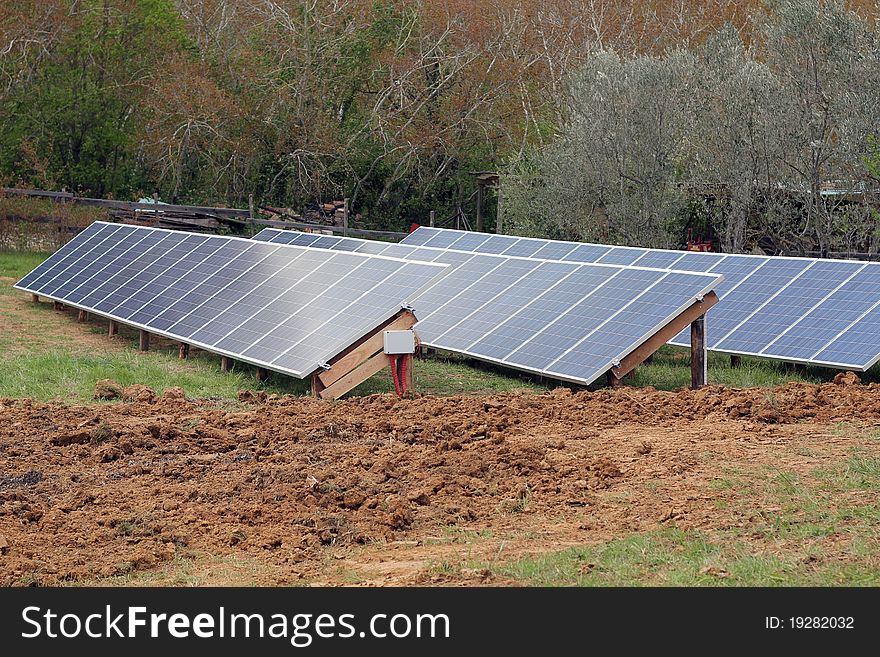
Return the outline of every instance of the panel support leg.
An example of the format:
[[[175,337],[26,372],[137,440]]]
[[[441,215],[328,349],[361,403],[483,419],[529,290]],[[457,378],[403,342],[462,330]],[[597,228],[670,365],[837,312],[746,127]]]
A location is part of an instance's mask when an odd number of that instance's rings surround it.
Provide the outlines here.
[[[221,370],[224,372],[230,372],[232,369],[232,359],[227,356],[221,356]]]
[[[139,332],[139,350],[145,352],[149,350],[150,344],[150,333],[142,329]]]
[[[88,320],[88,312],[84,310],[79,310],[78,314],[77,321],[81,323],[89,321]]]
[[[188,359],[190,345],[186,343],[181,342],[179,346],[179,359]]]
[[[313,397],[318,398],[321,392],[326,388],[319,378],[317,373],[314,373],[311,377],[311,393]]]
[[[705,315],[702,315],[691,323],[691,374],[692,378],[691,389],[697,389],[703,386],[707,385],[707,349],[705,329]]]
[[[115,320],[109,320],[108,331],[108,336],[113,336],[118,335],[119,331],[119,323]]]
[[[741,356],[735,355],[731,355],[730,358],[730,364],[731,368],[735,368],[740,367],[742,363],[741,358]]]
[[[256,371],[256,377],[257,381],[262,382],[260,383],[267,381],[269,377],[269,373],[267,369],[260,367],[258,367]]]
[[[609,387],[613,388],[617,388],[622,387],[623,383],[622,380],[615,376],[613,372],[609,371],[607,374],[607,382]]]
[[[31,297],[32,302],[34,303],[38,303],[40,302],[40,298],[38,294],[32,294]]]
[[[53,301],[53,309],[57,311],[60,311],[64,310],[64,306],[61,302],[57,301]]]
[[[415,360],[414,356],[407,356],[398,360],[406,367],[403,379],[405,389],[408,395],[412,395],[414,392],[414,377],[413,373]]]

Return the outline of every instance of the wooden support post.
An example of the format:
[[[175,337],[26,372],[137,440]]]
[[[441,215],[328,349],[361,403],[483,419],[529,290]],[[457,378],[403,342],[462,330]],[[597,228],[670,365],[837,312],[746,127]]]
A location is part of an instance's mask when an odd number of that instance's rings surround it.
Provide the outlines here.
[[[150,342],[150,335],[148,331],[141,329],[139,332],[139,350],[145,352],[149,350]]]
[[[730,364],[731,368],[735,368],[740,367],[742,363],[741,358],[741,356],[737,355],[731,355],[730,358]]]
[[[110,319],[108,326],[108,335],[112,337],[113,336],[118,335],[119,331],[119,325],[117,321]]]
[[[189,354],[189,349],[190,347],[188,343],[181,342],[179,346],[179,359],[187,359]]]
[[[612,372],[620,379],[644,361],[647,356],[652,354],[695,320],[703,315],[719,300],[715,292],[710,292],[701,300],[696,302],[629,354],[616,366],[612,368]]]
[[[61,302],[57,301],[53,301],[53,309],[57,311],[60,311],[64,310],[64,306]]]
[[[430,228],[435,226],[435,211],[431,209],[429,219],[429,224]]]
[[[221,356],[221,370],[224,372],[230,372],[232,369],[232,360],[230,357],[223,355],[225,356]]]
[[[40,302],[40,298],[38,294],[32,294],[31,297],[32,302],[34,303],[38,303]]]
[[[311,377],[311,395],[317,398],[320,397],[321,392],[326,388],[320,379],[318,373],[314,373]]]
[[[261,367],[257,367],[256,372],[256,378],[258,382],[263,382],[267,381],[269,377],[269,373],[267,369]]]
[[[349,220],[349,199],[345,198],[343,202],[343,236],[348,236]]]
[[[78,313],[77,321],[81,323],[89,321],[88,320],[88,312],[84,310],[79,310]]]
[[[475,230],[478,232],[482,232],[483,228],[483,184],[478,181],[476,204],[476,226]]]
[[[691,389],[697,389],[707,385],[707,348],[705,328],[705,315],[701,315],[691,323],[691,360],[692,380]]]
[[[606,377],[607,375],[607,382],[609,387],[613,388],[617,388],[622,387],[623,384],[621,379],[616,376],[612,371],[608,371]]]
[[[400,359],[401,364],[405,363],[406,370],[403,379],[405,389],[409,395],[414,394],[414,370],[415,360],[414,356],[408,356]]]

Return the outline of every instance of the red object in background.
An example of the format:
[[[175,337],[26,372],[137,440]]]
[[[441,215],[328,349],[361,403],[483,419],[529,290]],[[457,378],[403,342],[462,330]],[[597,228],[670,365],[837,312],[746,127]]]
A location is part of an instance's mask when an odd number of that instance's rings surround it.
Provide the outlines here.
[[[689,228],[687,231],[687,251],[710,252],[714,251],[713,240],[703,240],[701,235],[694,239],[693,236],[693,230]]]
[[[411,233],[418,229],[422,225],[416,222],[412,222],[410,226],[409,231]]]

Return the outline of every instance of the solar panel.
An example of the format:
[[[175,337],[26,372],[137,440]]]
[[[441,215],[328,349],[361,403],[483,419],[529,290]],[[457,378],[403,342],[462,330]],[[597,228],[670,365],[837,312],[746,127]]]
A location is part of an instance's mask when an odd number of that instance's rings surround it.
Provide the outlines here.
[[[407,244],[379,246],[363,239],[354,252],[394,253],[417,261],[450,263],[452,271],[413,299],[421,310],[416,328],[424,345],[469,355],[505,366],[582,384],[590,384],[719,283],[719,276],[602,263],[588,264],[565,260],[536,258],[540,252],[564,255],[562,248],[548,248],[532,240],[468,233],[424,240],[425,246]],[[295,232],[266,229],[255,238],[272,243],[291,243],[300,239]],[[491,254],[459,251],[431,244],[483,246],[491,240]],[[642,249],[637,253],[613,254],[612,259],[631,262],[645,254]],[[611,247],[588,247],[598,258],[611,251]]]
[[[533,238],[518,238],[517,247],[523,250],[537,249],[535,255],[551,254],[555,258],[573,262],[608,262],[723,275],[724,279],[715,291],[721,301],[709,311],[708,348],[714,351],[861,370],[866,370],[880,359],[880,333],[874,332],[875,315],[880,314],[880,264],[853,261],[689,252],[577,243]],[[470,252],[496,251],[493,241],[517,239],[512,236],[494,236],[472,242],[464,240],[465,231],[420,227],[401,242],[410,246],[431,243],[447,243]],[[689,345],[689,335],[684,331],[669,342],[679,345]]]
[[[250,363],[303,378],[395,314],[422,289],[447,270],[447,265],[408,261],[381,256],[343,252],[361,246],[339,241],[326,242],[338,250],[283,245],[231,237],[197,235],[183,232],[96,222],[19,281],[17,288]]]

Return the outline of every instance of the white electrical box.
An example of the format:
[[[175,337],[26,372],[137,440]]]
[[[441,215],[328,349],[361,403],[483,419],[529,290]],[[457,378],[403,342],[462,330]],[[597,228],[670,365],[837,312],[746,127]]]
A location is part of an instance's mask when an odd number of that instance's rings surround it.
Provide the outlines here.
[[[384,354],[414,354],[416,343],[414,330],[393,330],[384,332]]]

